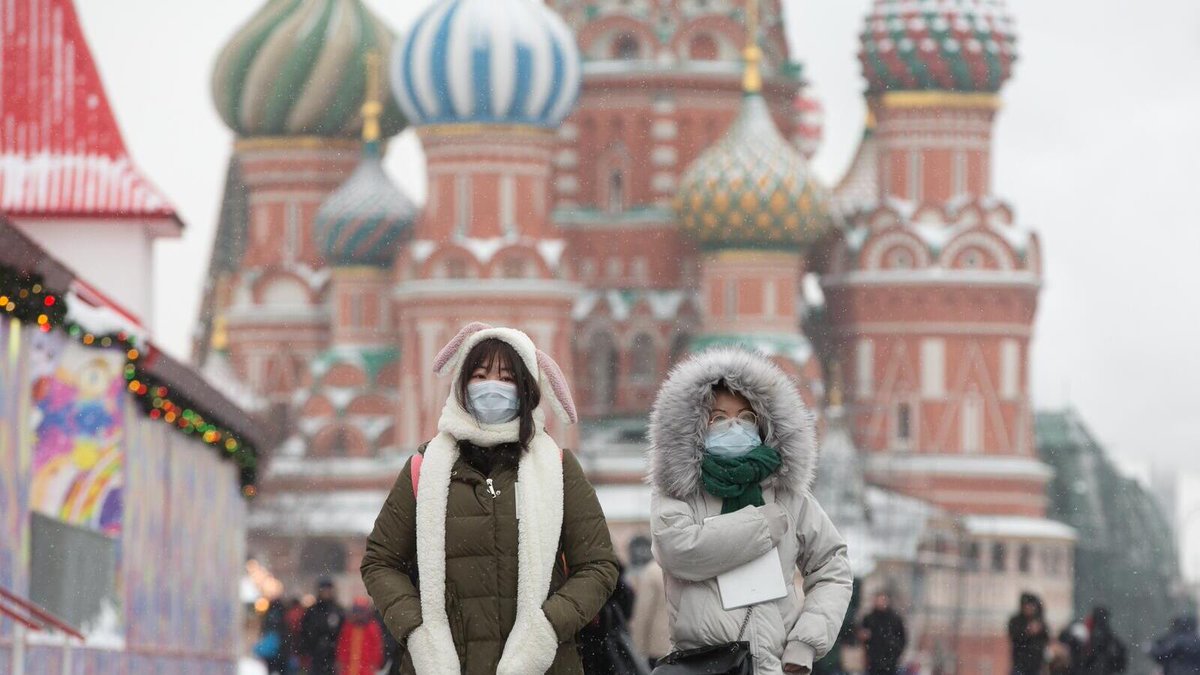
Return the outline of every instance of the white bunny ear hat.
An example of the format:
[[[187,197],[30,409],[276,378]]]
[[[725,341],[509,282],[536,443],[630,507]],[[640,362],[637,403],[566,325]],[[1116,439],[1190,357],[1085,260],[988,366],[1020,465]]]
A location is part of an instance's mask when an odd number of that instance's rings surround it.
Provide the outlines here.
[[[525,333],[515,329],[503,327],[495,327],[479,322],[472,322],[462,328],[438,354],[434,363],[434,372],[439,375],[458,374],[467,355],[478,344],[487,339],[498,339],[513,347],[530,373],[535,373],[543,397],[549,400],[554,413],[564,422],[577,423],[578,415],[568,383],[558,364],[546,353],[536,348],[532,340]]]

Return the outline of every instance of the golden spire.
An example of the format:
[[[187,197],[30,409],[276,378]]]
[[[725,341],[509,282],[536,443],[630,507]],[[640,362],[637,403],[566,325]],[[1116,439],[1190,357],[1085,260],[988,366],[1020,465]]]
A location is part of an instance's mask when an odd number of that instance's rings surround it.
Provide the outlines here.
[[[843,389],[842,374],[840,362],[836,361],[831,366],[831,380],[828,398],[828,405],[832,408],[840,408],[843,404]]]
[[[746,11],[746,24],[747,36],[746,45],[743,53],[744,59],[743,90],[745,94],[757,94],[761,92],[762,86],[762,79],[760,67],[762,52],[758,43],[759,15],[758,0],[747,0]]]
[[[380,118],[383,111],[383,106],[380,100],[381,96],[380,77],[380,58],[378,52],[370,51],[365,55],[366,79],[366,89],[365,100],[361,110],[363,118],[363,126],[362,137],[364,142],[370,143],[379,141],[381,137]]]

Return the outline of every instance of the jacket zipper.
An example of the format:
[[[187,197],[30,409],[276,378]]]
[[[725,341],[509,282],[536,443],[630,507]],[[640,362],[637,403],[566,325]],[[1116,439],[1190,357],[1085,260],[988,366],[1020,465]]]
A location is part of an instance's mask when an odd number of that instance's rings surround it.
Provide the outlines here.
[[[502,493],[495,489],[493,479],[491,478],[486,478],[486,485],[489,493],[493,499],[495,499]]]

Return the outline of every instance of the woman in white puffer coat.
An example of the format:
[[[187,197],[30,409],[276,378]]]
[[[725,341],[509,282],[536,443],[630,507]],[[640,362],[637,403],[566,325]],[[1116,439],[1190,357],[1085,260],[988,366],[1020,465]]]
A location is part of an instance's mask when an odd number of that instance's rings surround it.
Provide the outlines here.
[[[810,492],[817,464],[813,419],[789,377],[762,355],[735,349],[719,349],[692,356],[674,369],[660,390],[651,415],[652,540],[655,555],[663,570],[673,648],[686,649],[737,641],[747,609],[724,610],[715,578],[778,547],[787,596],[754,605],[743,640],[750,642],[757,674],[811,671],[812,663],[831,649],[851,598],[852,578],[844,541]],[[798,568],[804,578],[802,595],[793,585],[794,571]]]

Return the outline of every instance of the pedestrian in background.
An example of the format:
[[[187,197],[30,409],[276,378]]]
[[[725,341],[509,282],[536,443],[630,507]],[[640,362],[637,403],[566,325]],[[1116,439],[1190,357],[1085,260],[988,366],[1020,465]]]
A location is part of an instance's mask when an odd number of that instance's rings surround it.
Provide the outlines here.
[[[635,593],[635,602],[630,623],[630,631],[636,650],[646,657],[651,666],[671,651],[668,611],[666,601],[662,569],[652,556],[650,539],[640,535],[630,543],[630,559],[637,570],[632,576]]]
[[[617,586],[604,606],[593,620],[582,628],[579,635],[579,651],[584,675],[649,675],[649,670],[644,658],[635,648],[629,630],[629,618],[634,610],[636,593],[627,581],[625,571],[620,566]]]
[[[368,599],[357,597],[346,620],[343,624],[337,641],[336,658],[338,675],[374,675],[384,665],[384,643],[381,629],[374,617],[374,612]]]
[[[271,675],[287,673],[290,659],[290,643],[285,618],[284,605],[278,600],[271,600],[263,616],[260,633],[260,637],[254,648],[254,653],[264,664]]]
[[[1111,675],[1124,672],[1127,666],[1127,652],[1125,646],[1112,630],[1109,610],[1104,607],[1095,607],[1084,620],[1076,621],[1064,630],[1060,636],[1060,640],[1068,649],[1070,664],[1067,671],[1069,675]]]
[[[335,675],[337,641],[344,619],[344,612],[335,599],[333,582],[327,578],[322,578],[318,581],[316,602],[306,611],[301,622],[301,651],[309,659],[308,671],[309,675]]]
[[[1163,668],[1163,675],[1200,675],[1200,636],[1197,632],[1197,618],[1189,613],[1173,620],[1170,632],[1154,644],[1150,651],[1150,656]]]
[[[891,596],[885,592],[875,594],[872,611],[863,618],[858,635],[866,646],[867,667],[870,675],[896,675],[900,660],[907,644],[907,636],[904,622],[901,616],[892,606]]]
[[[1025,593],[1020,596],[1018,613],[1011,618],[1008,624],[1008,631],[1011,645],[1012,675],[1040,675],[1046,662],[1046,652],[1049,641],[1049,631],[1045,621],[1043,603],[1039,597],[1030,593]]]

